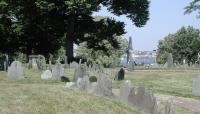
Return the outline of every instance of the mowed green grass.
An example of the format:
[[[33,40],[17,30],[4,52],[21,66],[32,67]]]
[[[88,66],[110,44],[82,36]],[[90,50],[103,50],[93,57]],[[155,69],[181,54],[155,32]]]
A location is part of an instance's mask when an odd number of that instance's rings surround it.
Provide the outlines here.
[[[199,73],[199,71],[184,71],[186,70],[178,71],[166,71],[168,70],[163,71],[139,70],[137,72],[137,70],[134,72],[130,72],[126,71],[125,79],[127,80],[131,80],[134,86],[138,87],[139,86],[144,86],[149,90],[151,90],[155,93],[171,95],[176,96],[191,98],[200,99],[200,96],[194,95],[192,93],[192,83],[193,79],[197,77]],[[119,87],[122,82],[120,82],[114,81],[114,86],[115,88],[119,88]]]
[[[64,83],[57,81],[45,81],[40,79],[41,71],[31,70],[26,70],[26,79],[22,80],[11,80],[7,79],[7,74],[4,72],[0,72],[0,114],[142,114],[132,107],[126,105],[111,99],[102,97],[98,97],[92,94],[85,93],[78,90],[64,89]],[[71,73],[66,73],[69,74]]]
[[[64,86],[66,84],[59,81],[48,80],[50,81],[45,81],[40,79],[41,71],[35,70],[30,70],[26,69],[26,80],[11,80],[7,79],[7,74],[4,72],[0,72],[0,114],[96,114],[140,114],[137,109],[107,98],[98,97],[92,94],[88,94],[77,90],[65,89]],[[192,79],[198,75],[198,71],[170,71],[155,71],[147,70],[145,71],[139,70],[134,72],[130,72],[126,71],[125,80],[131,80],[135,87],[142,85],[149,90],[151,90],[155,93],[173,95],[185,97],[189,97],[199,99],[199,96],[195,96],[191,94],[192,84]],[[174,106],[173,114],[199,114],[187,109],[184,109],[180,107]],[[69,77],[72,81],[74,70],[65,69],[65,76]],[[118,89],[123,81],[113,81],[113,88]],[[114,74],[113,70],[107,69],[108,74]],[[89,74],[98,76],[97,72],[90,72]],[[110,75],[110,79],[115,77]]]

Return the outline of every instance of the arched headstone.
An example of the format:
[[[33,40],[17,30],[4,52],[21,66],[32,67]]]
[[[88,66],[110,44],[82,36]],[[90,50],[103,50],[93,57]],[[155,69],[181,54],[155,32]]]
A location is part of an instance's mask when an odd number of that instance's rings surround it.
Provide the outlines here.
[[[8,69],[8,78],[13,79],[24,79],[24,73],[22,65],[22,63],[18,61],[14,61],[14,63],[13,61],[11,65]]]

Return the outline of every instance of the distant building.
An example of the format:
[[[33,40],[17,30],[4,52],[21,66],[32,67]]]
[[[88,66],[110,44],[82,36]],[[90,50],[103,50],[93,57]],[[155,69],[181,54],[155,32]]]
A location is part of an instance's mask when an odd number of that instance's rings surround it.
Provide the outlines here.
[[[156,63],[156,51],[133,51],[132,50],[131,55],[130,61],[133,61],[137,64],[152,64]],[[128,55],[124,54],[121,58],[120,64],[123,65],[127,64],[126,63],[127,56],[126,58],[126,56]]]

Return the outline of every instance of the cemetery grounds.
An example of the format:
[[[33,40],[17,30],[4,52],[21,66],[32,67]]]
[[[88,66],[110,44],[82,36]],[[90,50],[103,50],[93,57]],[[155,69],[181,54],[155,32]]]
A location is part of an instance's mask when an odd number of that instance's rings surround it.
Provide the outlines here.
[[[68,89],[64,88],[65,83],[64,82],[49,80],[47,81],[41,80],[41,71],[37,70],[28,69],[26,68],[25,72],[26,76],[26,80],[8,80],[6,72],[0,72],[0,114],[96,114],[142,114],[142,112],[136,108],[127,105],[117,101],[107,98],[103,97],[99,97],[92,94],[81,92],[77,90]],[[167,98],[173,98],[177,103],[175,101],[173,108],[173,114],[200,114],[199,110],[195,108],[196,102],[200,102],[200,96],[192,95],[192,82],[193,78],[197,77],[200,72],[200,69],[194,69],[190,68],[186,69],[143,69],[138,68],[133,72],[126,71],[125,76],[125,80],[130,80],[135,88],[142,85],[148,90],[153,91],[160,100],[160,104],[163,104],[164,107]],[[113,81],[113,92],[118,93],[120,86],[123,81]],[[69,77],[71,81],[74,73],[74,69],[65,69],[65,76]],[[114,79],[114,75],[117,69],[105,69],[105,72],[109,75],[111,79]],[[179,101],[184,101],[185,100],[189,102],[191,107],[183,105]],[[94,75],[98,77],[96,71],[90,71],[90,76]]]

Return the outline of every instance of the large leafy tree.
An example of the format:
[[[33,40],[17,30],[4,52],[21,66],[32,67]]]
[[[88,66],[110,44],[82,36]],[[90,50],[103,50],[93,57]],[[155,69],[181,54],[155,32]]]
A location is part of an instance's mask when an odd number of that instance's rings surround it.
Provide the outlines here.
[[[119,48],[119,44],[113,36],[119,36],[125,33],[124,30],[124,22],[119,22],[113,19],[108,18],[104,18],[96,20],[92,17],[92,13],[99,10],[102,5],[106,6],[110,12],[118,16],[122,15],[126,15],[137,27],[141,27],[146,24],[149,16],[149,10],[148,12],[149,4],[149,0],[86,0],[26,0],[6,0],[7,4],[11,7],[10,12],[13,12],[15,19],[16,17],[18,32],[20,33],[21,43],[21,50],[28,54],[32,53],[37,53],[46,54],[60,48],[61,45],[65,45],[67,55],[69,59],[73,59],[73,43],[78,44],[83,42],[87,42],[88,48],[92,48],[96,50],[103,50],[105,53],[107,49],[104,43],[106,41],[110,42],[111,46],[115,48]]]
[[[120,48],[116,50],[116,49],[112,47],[110,43],[105,41],[106,46],[108,49],[109,54],[104,53],[102,50],[97,51],[94,49],[88,49],[87,44],[87,42],[81,43],[77,50],[76,51],[76,56],[85,60],[87,60],[88,63],[92,63],[95,62],[99,64],[101,64],[107,67],[110,67],[112,65],[118,65],[120,61],[121,56],[124,54],[126,49],[127,49],[128,45],[128,41],[124,38],[120,36],[116,36],[115,38],[119,43],[120,41],[119,47]]]
[[[200,32],[199,30],[189,26],[190,27],[186,27],[188,28],[183,27],[175,33],[173,34],[171,34],[165,37],[164,40],[160,40],[158,45],[159,51],[157,59],[159,63],[165,63],[168,53],[172,53],[174,61],[180,63],[182,63],[184,58],[185,59],[186,59],[188,63],[192,62],[194,63],[197,59],[197,54],[200,50]]]

